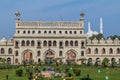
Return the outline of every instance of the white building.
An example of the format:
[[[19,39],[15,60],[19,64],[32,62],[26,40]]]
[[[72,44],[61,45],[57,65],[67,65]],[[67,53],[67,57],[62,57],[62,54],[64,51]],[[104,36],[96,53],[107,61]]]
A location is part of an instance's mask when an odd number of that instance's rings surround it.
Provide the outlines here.
[[[113,60],[114,59],[116,59],[116,61],[120,61],[120,41],[117,39],[114,40],[116,41],[112,41],[111,39],[106,40],[102,39],[98,41],[98,40],[95,39],[91,41],[92,40],[87,39],[84,33],[84,15],[82,12],[81,15],[80,21],[73,22],[65,21],[48,22],[38,21],[31,22],[29,21],[21,21],[20,18],[20,14],[17,10],[16,15],[16,33],[15,33],[13,38],[9,40],[7,40],[4,38],[0,40],[0,58],[5,58],[9,63],[14,64],[22,63],[23,61],[30,62],[31,60],[35,62],[39,62],[40,60],[44,61],[45,60],[52,59],[50,60],[57,58],[61,58],[63,62],[66,62],[66,60],[73,61],[77,61],[77,59],[84,58],[85,58],[94,62],[99,59],[99,60],[103,61],[101,60],[106,57]]]

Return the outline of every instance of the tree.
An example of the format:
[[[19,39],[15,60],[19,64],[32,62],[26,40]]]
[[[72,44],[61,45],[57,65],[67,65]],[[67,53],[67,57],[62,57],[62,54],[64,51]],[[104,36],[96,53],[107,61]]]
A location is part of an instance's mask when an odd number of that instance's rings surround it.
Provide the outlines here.
[[[101,40],[99,39],[104,38],[103,34],[96,34],[98,35],[94,35],[88,38],[92,40],[95,38],[97,38],[97,40]]]
[[[81,63],[81,64],[85,64],[85,61],[88,59],[84,58],[80,58],[80,59],[77,60],[82,62]]]
[[[87,65],[87,66],[91,66],[93,64],[92,61],[88,60]]]
[[[111,62],[111,67],[113,68],[117,66],[117,64],[115,60],[114,60],[112,61]]]
[[[104,67],[108,67],[108,64],[110,60],[108,58],[104,58],[102,62],[102,66]]]
[[[23,70],[22,69],[18,69],[17,71],[16,69],[16,75],[20,77],[23,75]]]
[[[6,61],[6,59],[4,58],[0,58],[0,62],[5,63]]]

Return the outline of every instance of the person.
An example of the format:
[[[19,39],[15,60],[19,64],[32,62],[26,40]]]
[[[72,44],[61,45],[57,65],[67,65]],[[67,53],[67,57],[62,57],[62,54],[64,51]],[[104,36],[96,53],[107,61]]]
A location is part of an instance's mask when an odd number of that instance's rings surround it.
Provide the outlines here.
[[[8,80],[8,75],[6,75],[6,80]]]
[[[105,79],[105,80],[109,80],[109,78],[106,74]]]

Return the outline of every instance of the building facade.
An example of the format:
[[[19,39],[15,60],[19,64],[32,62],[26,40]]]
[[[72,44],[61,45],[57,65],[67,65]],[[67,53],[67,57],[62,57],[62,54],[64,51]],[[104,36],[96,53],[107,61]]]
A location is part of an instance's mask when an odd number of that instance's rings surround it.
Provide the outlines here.
[[[118,62],[120,62],[120,42],[117,38],[113,41],[109,38],[108,40],[104,40],[103,37],[101,40],[93,39],[94,40],[87,39],[84,33],[84,15],[82,12],[81,15],[80,21],[75,22],[63,21],[50,22],[40,21],[31,22],[23,21],[20,20],[20,13],[18,12],[16,12],[16,32],[11,40],[7,40],[4,38],[3,37],[0,41],[0,58],[4,58],[6,59],[8,63],[14,64],[23,63],[23,61],[24,61],[28,62],[33,61],[38,63],[40,61],[49,60],[53,59],[58,58],[62,59],[63,62],[66,62],[66,60],[72,61],[73,62],[79,60],[77,59],[85,58],[89,61],[95,62],[96,61],[102,61],[103,58],[108,58],[111,60],[115,60]]]

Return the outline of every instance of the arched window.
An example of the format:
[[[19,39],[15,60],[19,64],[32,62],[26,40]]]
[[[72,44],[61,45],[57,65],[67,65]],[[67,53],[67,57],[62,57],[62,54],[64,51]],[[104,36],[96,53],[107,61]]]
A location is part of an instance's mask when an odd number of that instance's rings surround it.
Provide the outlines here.
[[[65,46],[69,46],[69,42],[67,41],[65,41]]]
[[[67,31],[65,31],[65,34],[67,34]]]
[[[37,56],[40,56],[41,52],[39,50],[37,53]]]
[[[12,54],[12,48],[9,48],[8,50],[8,54]]]
[[[88,61],[90,63],[92,63],[92,58],[89,58]]]
[[[44,31],[44,34],[48,33],[46,32],[48,31]]]
[[[120,54],[120,48],[117,48],[117,54]]]
[[[81,56],[84,56],[84,51],[81,51]]]
[[[32,34],[36,33],[34,32],[36,31],[32,31]]]
[[[60,34],[62,34],[62,31],[59,31]]]
[[[23,31],[23,34],[26,34],[26,31]]]
[[[51,31],[49,31],[49,34],[51,34]]]
[[[28,34],[30,34],[30,31],[28,31]]]
[[[56,41],[53,41],[53,46],[56,46]]]
[[[52,46],[52,42],[50,41],[48,41],[48,46]]]
[[[18,59],[16,57],[15,62],[16,63],[18,63]]]
[[[59,43],[59,47],[62,48],[63,48],[63,42],[61,40]]]
[[[38,48],[39,47],[41,47],[41,42],[39,40],[37,43]]]
[[[7,63],[10,64],[11,64],[11,58],[7,58]]]
[[[101,61],[100,58],[96,58],[96,62],[100,62]]]
[[[102,51],[103,54],[107,53],[106,52],[105,48],[103,48]]]
[[[72,34],[72,31],[68,32],[71,34]]]
[[[15,54],[15,56],[18,56],[18,51],[16,49]]]
[[[73,41],[70,41],[70,46],[73,46]]]
[[[59,56],[62,56],[62,51],[59,51]]]
[[[41,59],[39,57],[38,62],[41,62]]]
[[[19,34],[20,32],[18,29],[17,33]]]
[[[5,54],[5,49],[3,48],[1,48],[1,54]]]
[[[25,41],[24,40],[21,42],[21,46],[25,46]]]
[[[26,46],[30,46],[30,41],[28,39],[26,42]]]
[[[74,35],[75,34],[78,32],[74,31]]]
[[[111,47],[109,50],[110,55],[111,54],[113,54],[113,49]]]
[[[42,33],[40,32],[42,31],[38,31],[38,34]]]
[[[95,48],[94,53],[97,54],[98,54],[98,48]]]
[[[88,54],[91,54],[91,50],[92,49],[88,48]]]
[[[32,39],[31,44],[32,47],[33,45],[34,47],[35,43]]]
[[[78,46],[78,41],[75,41],[75,46]]]
[[[43,44],[43,46],[47,46],[47,41],[44,41]]]
[[[80,31],[80,34],[82,34],[82,31]]]
[[[120,65],[120,57],[118,60],[118,61]]]
[[[15,43],[15,47],[18,48],[19,46],[19,44],[17,40]]]
[[[86,47],[84,46],[84,42],[81,42],[81,48],[82,48]]]
[[[117,59],[113,58],[111,59],[111,63],[113,63],[117,61],[115,60]]]
[[[54,34],[56,34],[56,31],[53,31]]]

